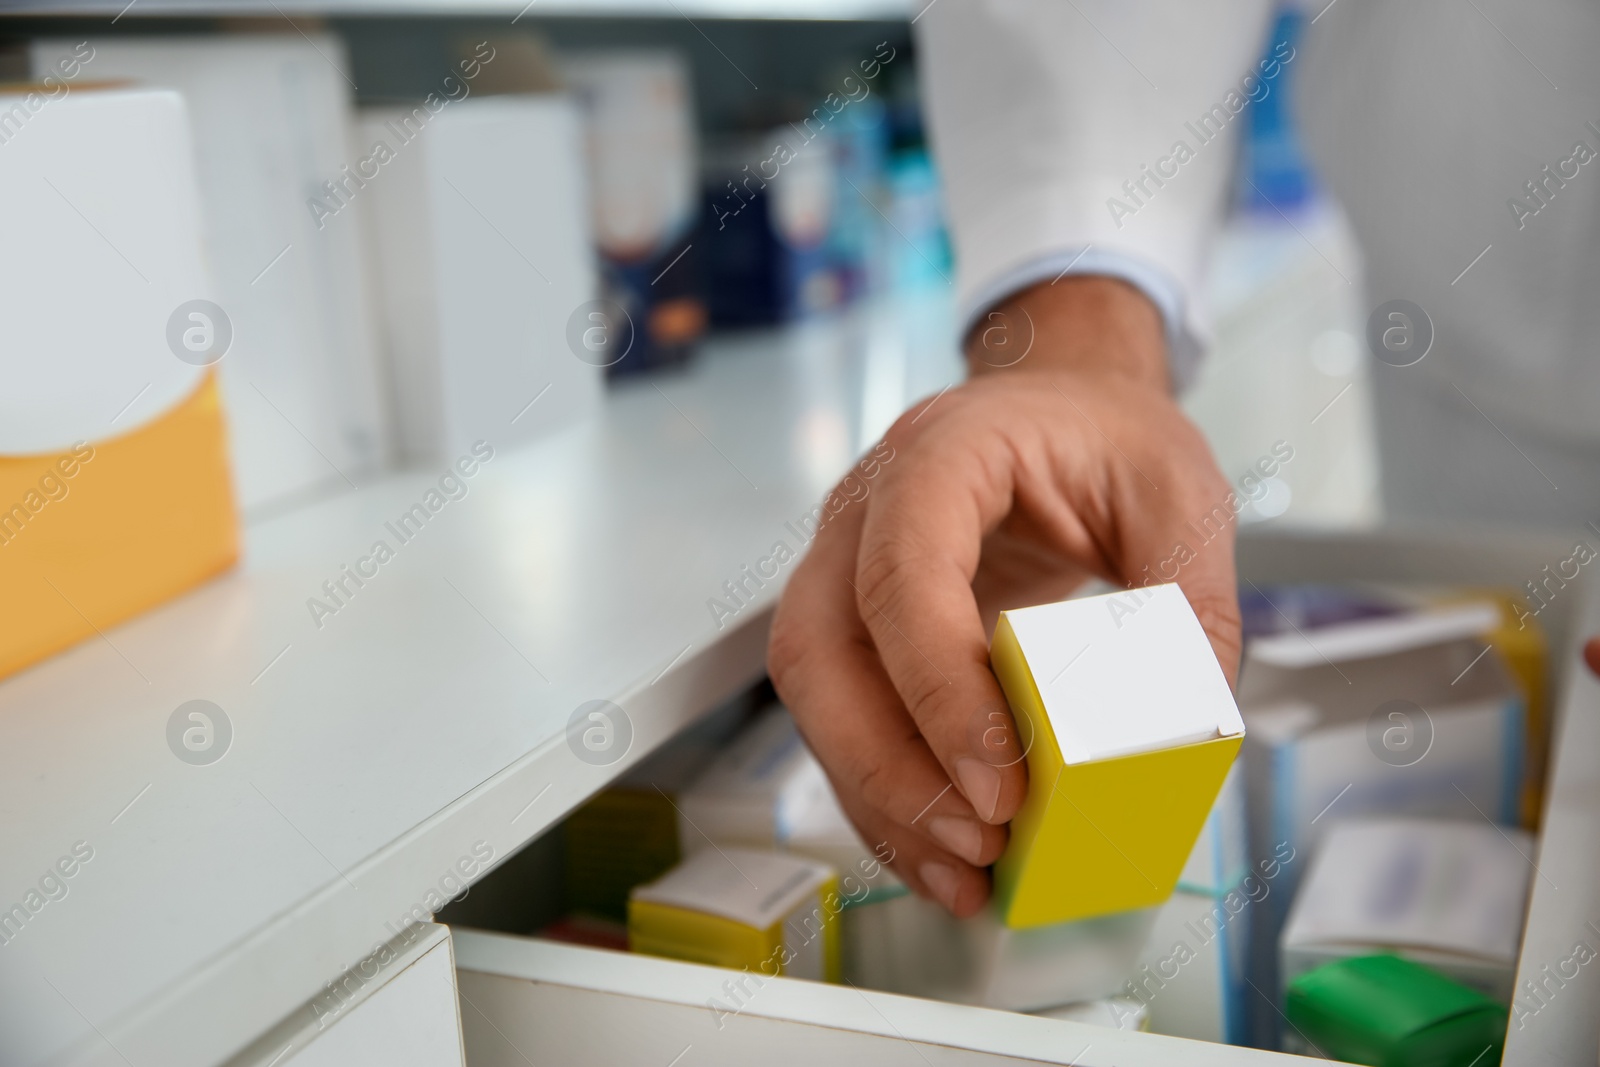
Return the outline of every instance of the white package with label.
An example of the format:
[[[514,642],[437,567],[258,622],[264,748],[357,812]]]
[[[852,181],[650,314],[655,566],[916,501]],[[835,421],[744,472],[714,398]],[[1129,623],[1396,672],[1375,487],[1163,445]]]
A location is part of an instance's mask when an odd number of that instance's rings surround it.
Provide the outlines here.
[[[909,894],[848,908],[843,912],[847,976],[858,985],[903,994],[1016,1011],[1032,1011],[1124,993],[1160,910],[1151,908],[1082,921],[1022,929],[1004,927],[990,907],[968,919],[957,920],[936,903]]]
[[[760,848],[786,848],[802,819],[820,803],[830,790],[824,773],[807,748],[787,710],[775,704],[760,713],[678,798],[680,845],[685,855],[716,845],[741,845]]]
[[[342,44],[334,35],[285,35],[93,38],[81,78],[123,80],[180,91],[189,109],[217,303],[227,317],[233,340],[219,364],[238,499],[245,512],[315,490],[340,487],[385,463],[390,449],[360,225],[353,212],[320,219],[311,205],[351,161],[351,92]],[[44,40],[31,46],[34,69],[49,70],[80,46],[77,40]]]
[[[860,836],[844,812],[830,786],[824,781],[824,787],[811,803],[795,820],[784,846],[787,851],[830,864],[841,874],[841,893],[852,902],[881,899],[884,894],[895,895],[906,891],[904,886],[880,860],[893,854],[886,841],[870,847]],[[853,883],[860,883],[861,889],[853,888]]]
[[[1499,658],[1479,636],[1499,625],[1498,607],[1484,604],[1367,620],[1256,639],[1246,649],[1238,698],[1249,732],[1244,747],[1250,804],[1252,854],[1263,857],[1284,844],[1307,854],[1335,819],[1367,815],[1403,815],[1490,819],[1505,825],[1515,824],[1523,769],[1524,699]],[[1291,886],[1299,880],[1298,869],[1288,872]]]
[[[1522,924],[1537,858],[1535,841],[1524,831],[1493,826],[1484,821],[1409,819],[1352,820],[1335,823],[1319,846],[1281,936],[1282,974],[1284,983],[1319,965],[1352,956],[1389,951],[1431,968],[1502,1001],[1511,1000]]]
[[[572,338],[589,323],[586,312],[598,295],[597,269],[590,234],[579,124],[569,98],[546,94],[475,97],[407,106],[363,108],[359,122],[365,180],[358,199],[369,211],[380,285],[384,348],[393,383],[397,437],[407,460],[424,463],[455,455],[479,437],[498,445],[533,440],[577,421],[600,404],[602,360]]]

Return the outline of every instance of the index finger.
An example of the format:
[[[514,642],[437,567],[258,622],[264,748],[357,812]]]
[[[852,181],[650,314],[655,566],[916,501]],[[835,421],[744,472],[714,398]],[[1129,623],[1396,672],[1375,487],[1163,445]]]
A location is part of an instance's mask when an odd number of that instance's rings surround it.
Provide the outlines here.
[[[976,452],[968,448],[946,449],[935,446],[909,453],[886,479],[865,519],[854,580],[857,606],[897,692],[935,755],[981,819],[990,823],[1005,823],[1017,812],[1026,794],[1027,773],[1005,698],[989,667],[988,643],[971,583],[977,568],[984,534],[1003,517],[1010,495],[1009,480],[984,464]]]

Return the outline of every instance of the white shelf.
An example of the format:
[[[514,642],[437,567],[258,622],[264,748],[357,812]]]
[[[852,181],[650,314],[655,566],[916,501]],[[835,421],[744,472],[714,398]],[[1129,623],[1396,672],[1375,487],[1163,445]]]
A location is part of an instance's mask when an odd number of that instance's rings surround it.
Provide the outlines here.
[[[766,554],[912,397],[934,393],[958,373],[943,315],[881,312],[718,345],[688,374],[621,386],[593,423],[521,452],[502,452],[319,631],[305,603],[345,564],[355,561],[436,479],[430,472],[399,476],[247,530],[245,563],[190,595],[0,683],[1,907],[18,900],[75,841],[88,841],[95,855],[0,953],[0,1062],[213,1064],[296,1008],[363,956],[479,841],[504,858],[710,705],[761,676],[767,615],[777,584],[720,632],[705,604],[743,566]],[[563,740],[569,714],[591,698],[613,699],[630,713],[636,736],[628,759],[605,768],[580,763]],[[233,745],[221,762],[199,768],[179,761],[166,746],[166,720],[180,702],[212,700],[233,720]]]
[[[136,0],[131,5],[125,0],[0,0],[0,14],[19,14],[127,18],[316,15],[345,16],[452,16],[519,19],[525,16],[637,17],[781,20],[907,20],[921,10],[925,0],[679,0],[525,0],[265,0]]]

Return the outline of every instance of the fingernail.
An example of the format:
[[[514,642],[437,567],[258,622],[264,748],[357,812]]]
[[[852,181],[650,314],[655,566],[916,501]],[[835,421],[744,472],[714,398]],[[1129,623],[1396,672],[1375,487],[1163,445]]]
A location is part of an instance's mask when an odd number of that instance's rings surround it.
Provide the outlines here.
[[[951,851],[974,865],[978,865],[982,846],[982,831],[975,821],[963,817],[941,816],[929,819],[927,825],[930,835]]]
[[[918,869],[919,876],[926,886],[947,909],[954,911],[959,885],[959,878],[954,868],[942,863],[930,861],[922,864]]]
[[[997,769],[977,759],[968,757],[957,761],[956,770],[963,793],[983,820],[992,821],[997,806],[1001,784],[1000,774]]]

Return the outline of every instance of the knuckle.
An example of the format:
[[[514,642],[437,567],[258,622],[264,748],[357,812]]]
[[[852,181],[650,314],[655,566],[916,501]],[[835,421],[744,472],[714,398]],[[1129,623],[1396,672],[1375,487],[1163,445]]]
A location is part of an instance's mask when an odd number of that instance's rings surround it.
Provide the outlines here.
[[[855,581],[858,607],[865,622],[875,627],[884,621],[896,619],[911,591],[917,570],[915,550],[903,535],[891,533],[863,547],[857,562]]]
[[[933,561],[903,538],[892,535],[870,547],[864,547],[857,569],[856,584],[858,612],[880,648],[893,643],[911,644],[905,632],[910,627],[908,618],[918,582],[924,581]],[[924,669],[921,654],[913,654],[911,670],[896,672],[894,682],[896,691],[915,722],[920,725],[935,721],[950,683],[934,669]]]
[[[796,619],[793,609],[781,603],[772,623],[767,646],[767,669],[775,688],[782,694],[784,690],[804,668],[810,643],[804,628]]]
[[[909,808],[908,791],[916,791],[910,783],[918,780],[918,775],[907,769],[918,766],[915,758],[908,759],[923,742],[914,727],[907,724],[906,733],[895,738],[888,746],[855,754],[848,768],[841,768],[852,782],[854,793],[864,807],[898,824],[903,824],[914,815],[914,809]]]
[[[913,720],[921,726],[938,722],[950,687],[943,678],[925,673],[919,673],[905,683],[901,696]]]
[[[896,448],[911,447],[931,432],[933,426],[944,423],[957,413],[967,410],[976,398],[984,394],[985,383],[981,380],[971,380],[938,393],[925,396],[915,402],[893,421],[883,438]]]
[[[867,762],[857,781],[857,790],[863,804],[874,811],[888,815],[894,791],[891,785],[888,764],[880,757],[873,757]]]

